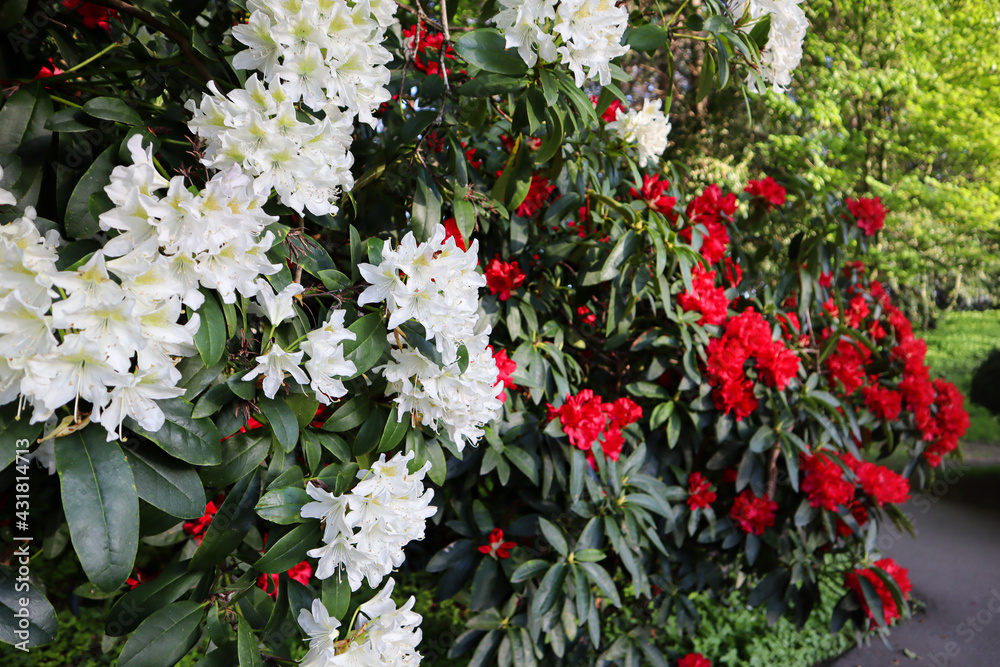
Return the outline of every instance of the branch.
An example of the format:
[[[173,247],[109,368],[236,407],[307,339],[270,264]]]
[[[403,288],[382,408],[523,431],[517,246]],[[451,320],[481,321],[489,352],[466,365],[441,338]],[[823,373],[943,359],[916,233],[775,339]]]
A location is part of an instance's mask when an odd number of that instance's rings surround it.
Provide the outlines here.
[[[91,4],[102,6],[130,16],[162,33],[176,43],[180,50],[192,65],[202,80],[206,83],[214,79],[192,48],[190,42],[186,36],[172,28],[144,10],[121,0],[90,0]]]
[[[406,4],[403,3],[399,0],[395,0],[396,4],[401,8],[408,12],[417,16],[420,21],[423,21],[429,24],[433,27],[442,32],[446,32],[446,28],[441,24],[435,21],[425,14],[422,9],[415,9]]]

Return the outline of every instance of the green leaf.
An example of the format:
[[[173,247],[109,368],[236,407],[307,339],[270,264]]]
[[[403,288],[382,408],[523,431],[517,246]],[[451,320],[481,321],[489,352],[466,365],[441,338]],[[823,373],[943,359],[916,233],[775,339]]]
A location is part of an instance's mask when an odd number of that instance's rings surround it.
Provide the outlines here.
[[[551,546],[563,556],[568,555],[569,551],[568,543],[561,529],[546,519],[539,518],[538,523],[542,534]]]
[[[283,451],[288,452],[292,451],[297,443],[299,434],[299,424],[295,414],[289,405],[283,400],[262,398],[257,402],[261,410]]]
[[[357,368],[357,373],[351,377],[356,377],[366,372],[379,361],[384,353],[388,351],[388,344],[385,327],[381,314],[376,312],[367,314],[349,325],[348,329],[356,335],[356,340],[344,342],[345,359],[354,362]]]
[[[126,418],[125,424],[132,430],[155,443],[172,456],[188,463],[196,465],[216,465],[222,461],[218,430],[210,419],[192,419],[193,405],[181,399],[176,398],[156,401],[165,416],[165,421],[162,427],[154,433],[148,433],[131,418]]]
[[[0,567],[0,633],[0,642],[13,645],[24,642],[23,646],[30,648],[46,644],[55,639],[58,629],[58,619],[52,606],[40,591],[25,581],[17,581],[13,572],[4,567]],[[10,562],[12,567],[21,561],[15,550]],[[16,614],[26,614],[23,619],[27,627],[22,627]],[[19,636],[15,632],[28,633]],[[21,601],[28,601],[25,606]]]
[[[321,447],[332,453],[338,460],[345,463],[349,461],[353,458],[350,448],[343,438],[331,433],[309,429],[302,430],[302,440],[304,445],[308,440],[310,447]]]
[[[117,667],[171,667],[181,660],[197,642],[200,636],[199,628],[204,612],[203,605],[192,601],[179,601],[157,611],[142,622],[123,648],[117,663]]]
[[[474,611],[482,611],[494,605],[495,591],[498,583],[500,570],[495,559],[490,557],[485,557],[480,561],[473,578],[470,601],[470,609]]]
[[[583,562],[579,565],[586,573],[589,579],[594,582],[615,606],[620,607],[622,603],[619,594],[612,578],[604,568],[595,562]]]
[[[349,431],[361,425],[367,417],[372,405],[368,397],[359,395],[352,398],[340,405],[322,427],[324,431],[339,432]]]
[[[278,524],[290,524],[303,522],[300,512],[303,505],[313,500],[304,489],[296,487],[284,487],[267,492],[256,505],[255,510],[260,517],[267,521]]]
[[[270,434],[264,429],[256,429],[243,433],[237,433],[221,443],[221,461],[218,465],[202,467],[199,472],[200,477],[205,486],[214,487],[225,486],[245,477],[249,473],[258,468],[270,450],[271,440]]]
[[[29,128],[30,122],[40,98],[43,93],[40,85],[36,84],[31,86],[26,86],[16,91],[6,101],[0,111],[0,153],[18,154],[21,147],[22,139]]]
[[[376,452],[380,453],[389,451],[396,447],[404,438],[410,426],[410,421],[405,417],[399,420],[398,413],[398,406],[394,404],[387,418]]]
[[[15,401],[0,408],[0,443],[7,443],[0,447],[0,471],[6,468],[16,458],[15,443],[19,441],[28,441],[23,443],[24,447],[28,447],[41,433],[44,423],[31,424],[27,412],[23,410],[20,419],[17,418],[17,405]]]
[[[467,244],[474,230],[476,221],[475,206],[470,202],[463,199],[453,201],[452,205],[457,227],[460,233]]]
[[[136,448],[127,451],[126,457],[131,467],[139,497],[154,506],[175,517],[189,519],[201,517],[205,512],[206,499],[203,485],[198,475],[190,466],[168,456],[151,446],[144,446],[140,443]]]
[[[547,570],[550,565],[550,562],[540,559],[533,559],[521,564],[511,575],[510,579],[511,583],[520,583],[536,576]]]
[[[769,39],[771,23],[771,13],[766,14],[756,22],[750,32],[750,38],[757,46],[759,50],[763,50]]]
[[[195,571],[213,567],[230,555],[243,540],[252,526],[255,506],[259,498],[260,484],[257,474],[249,474],[236,483],[225,499],[205,533],[203,539],[191,559],[189,567]]]
[[[194,337],[199,353],[206,366],[211,366],[219,362],[226,348],[228,338],[224,314],[213,291],[207,290],[202,290],[205,297],[204,303],[198,311],[200,319],[199,328]]]
[[[556,563],[546,573],[539,585],[538,589],[531,601],[531,615],[538,619],[552,608],[561,592],[567,573],[567,566],[563,563]]]
[[[639,238],[634,231],[629,229],[617,242],[605,261],[600,274],[600,282],[610,280],[620,273],[619,267],[633,255],[638,248],[640,243]]]
[[[705,56],[702,63],[696,98],[696,101],[699,102],[706,97],[711,90],[715,78],[716,68],[716,64],[712,55],[706,50]]]
[[[422,168],[417,174],[417,186],[413,202],[411,216],[411,224],[417,241],[424,242],[430,238],[436,225],[441,224],[441,196],[429,172]]]
[[[318,276],[326,289],[334,292],[343,290],[351,286],[352,282],[350,278],[339,271],[329,269],[320,271]]]
[[[479,29],[467,33],[457,40],[454,45],[457,52],[469,63],[485,71],[516,76],[520,76],[527,72],[527,66],[517,53],[507,51],[504,37],[496,29]]]
[[[71,108],[61,110],[49,116],[44,125],[45,129],[55,132],[69,133],[82,132],[88,132],[95,129],[94,125],[86,122],[88,115],[79,109]]]
[[[466,97],[489,97],[518,91],[526,85],[524,80],[490,72],[482,72],[473,79],[458,87],[455,91],[460,95]]]
[[[628,38],[628,44],[632,49],[640,51],[651,52],[656,50],[666,42],[667,38],[666,32],[662,27],[651,24],[647,24],[638,27],[631,32]]]
[[[105,634],[114,637],[124,636],[135,630],[142,621],[155,611],[163,608],[178,599],[194,586],[206,573],[188,571],[187,561],[170,563],[153,579],[142,584],[119,598],[106,617]]]
[[[576,561],[581,563],[586,562],[597,562],[604,559],[606,556],[600,549],[583,549],[582,550],[574,552],[573,556]]]
[[[73,546],[90,581],[105,591],[112,591],[123,585],[132,571],[138,545],[139,531],[138,497],[131,469],[117,441],[105,442],[105,430],[92,426],[55,441],[55,454],[65,515],[69,525]]]
[[[276,541],[254,565],[254,569],[263,573],[272,574],[285,572],[305,559],[307,551],[318,546],[320,542],[321,530],[319,522],[312,521],[297,526]]]
[[[7,30],[15,25],[22,17],[27,8],[28,0],[9,0],[0,6],[0,30]],[[14,35],[7,36],[11,41],[11,45],[14,46]]]
[[[138,127],[143,127],[144,123],[140,115],[120,98],[104,97],[99,97],[90,100],[84,104],[83,111],[94,118],[119,122]]]
[[[776,439],[774,431],[768,425],[762,425],[754,434],[749,443],[750,450],[757,453],[762,453],[776,443]]]
[[[112,161],[112,157],[116,151],[116,147],[112,146],[105,149],[87,169],[73,190],[68,201],[65,216],[65,228],[68,236],[75,238],[88,238],[97,233],[100,229],[97,219],[90,213],[90,197],[97,193],[103,193],[103,188],[108,184],[114,165]]]
[[[244,617],[237,615],[237,635],[238,661],[239,667],[261,667],[263,663],[256,638],[248,623]]]

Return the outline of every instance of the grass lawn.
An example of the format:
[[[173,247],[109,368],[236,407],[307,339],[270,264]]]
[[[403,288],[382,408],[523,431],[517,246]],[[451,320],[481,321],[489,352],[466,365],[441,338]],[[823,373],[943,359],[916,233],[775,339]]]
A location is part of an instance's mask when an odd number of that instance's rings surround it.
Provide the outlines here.
[[[927,343],[927,360],[933,375],[953,382],[963,394],[968,394],[973,373],[993,348],[1000,347],[1000,310],[986,311],[970,311],[949,313],[942,317],[936,328],[918,333]],[[988,443],[1000,445],[1000,421],[985,409],[970,403],[967,399],[965,406],[970,415],[971,425],[963,440],[970,443]]]

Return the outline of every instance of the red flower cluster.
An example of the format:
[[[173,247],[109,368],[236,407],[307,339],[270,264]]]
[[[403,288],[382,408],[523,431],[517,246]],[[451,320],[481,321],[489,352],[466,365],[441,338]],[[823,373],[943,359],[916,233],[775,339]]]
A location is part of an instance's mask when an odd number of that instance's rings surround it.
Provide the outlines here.
[[[663,193],[670,187],[670,181],[657,175],[645,174],[643,178],[642,189],[637,191],[634,187],[630,188],[630,193],[633,198],[643,200],[650,209],[664,215],[674,224],[678,218],[674,208],[678,199]]]
[[[712,667],[712,663],[701,654],[699,653],[689,653],[678,661],[677,667]]]
[[[606,122],[613,122],[617,120],[617,112],[620,110],[624,112],[626,108],[620,100],[616,99],[612,101],[601,115],[601,118]],[[589,98],[595,108],[598,106],[599,95],[590,95]]]
[[[742,531],[756,535],[762,535],[765,529],[774,525],[778,504],[766,496],[762,497],[756,496],[751,489],[747,488],[740,494],[736,498],[730,512],[730,518],[738,524]]]
[[[413,60],[414,68],[429,75],[440,75],[441,71],[439,54],[444,43],[444,34],[437,32],[429,33],[420,23],[402,31],[403,42],[407,51],[413,53]],[[449,43],[445,48],[445,59],[454,60],[456,56],[452,47]],[[446,74],[450,74],[450,68],[445,68]],[[433,53],[428,53],[429,49],[433,49]],[[419,44],[418,41],[418,28],[419,30]]]
[[[738,207],[734,193],[723,196],[718,185],[712,184],[706,188],[702,195],[694,198],[688,205],[686,211],[690,225],[681,230],[679,234],[684,241],[690,244],[692,240],[692,226],[700,224],[705,226],[707,232],[703,236],[703,241],[700,251],[710,265],[720,261],[725,254],[730,238],[724,220],[729,220]]]
[[[594,325],[596,322],[596,315],[586,306],[581,306],[577,308],[577,313],[581,320],[583,322],[589,325]]]
[[[517,543],[512,541],[504,541],[503,531],[498,528],[494,528],[489,535],[487,544],[478,547],[478,552],[489,555],[495,559],[506,559],[510,557],[510,550],[517,546]]]
[[[502,384],[498,397],[504,403],[507,398],[506,389],[517,389],[516,384],[512,381],[511,376],[517,369],[517,363],[508,357],[506,350],[501,349],[500,351],[492,353],[498,370],[498,387]]]
[[[475,159],[476,147],[468,148],[465,141],[463,139],[462,145],[467,160],[470,166],[476,169],[480,169],[483,163],[483,159]]]
[[[308,561],[302,561],[287,571],[289,579],[296,581],[307,586],[313,575],[313,569]],[[279,574],[261,574],[256,581],[256,585],[266,593],[273,599],[277,599]]]
[[[850,213],[856,218],[858,226],[866,235],[870,236],[883,228],[886,215],[886,210],[877,196],[873,198],[861,198],[857,199],[847,198],[845,202]]]
[[[734,287],[738,286],[742,279],[743,271],[740,265],[733,261],[731,257],[726,257],[724,264],[724,277],[730,287]]]
[[[845,575],[845,587],[853,592],[864,609],[872,623],[876,622],[873,612],[868,606],[860,582],[861,577],[869,581],[876,591],[881,601],[884,616],[884,620],[887,625],[900,617],[900,612],[893,596],[882,578],[869,568],[855,570]],[[893,579],[899,587],[905,599],[909,598],[912,586],[908,576],[908,571],[900,566],[893,559],[885,558],[875,562],[874,565],[881,569]]]
[[[568,395],[564,404],[557,408],[547,403],[549,422],[558,417],[562,426],[572,445],[587,453],[587,458],[592,467],[596,467],[596,460],[591,451],[594,441],[601,437],[602,450],[607,458],[618,461],[624,440],[621,430],[642,418],[642,408],[627,397],[620,398],[611,403],[604,403],[602,398],[589,389],[583,389],[576,396]]]
[[[868,461],[860,461],[847,453],[843,458],[845,462],[853,471],[861,489],[873,499],[880,507],[887,503],[898,504],[906,502],[909,498],[910,488],[909,481],[900,475],[885,467]]]
[[[764,201],[767,211],[774,207],[782,206],[786,201],[787,196],[786,189],[775,182],[773,178],[769,176],[764,179],[756,181],[750,180],[744,191]]]
[[[717,494],[711,490],[712,484],[699,472],[693,472],[688,476],[689,495],[687,501],[688,506],[692,510],[707,508],[716,500]]]
[[[806,493],[811,506],[825,509],[831,511],[836,511],[838,505],[849,506],[855,494],[855,488],[854,484],[844,479],[843,470],[839,464],[822,454],[811,455],[800,454],[800,469],[804,475],[801,485],[802,492]]]
[[[714,325],[722,324],[726,319],[729,300],[725,296],[725,289],[715,286],[716,271],[706,271],[699,263],[692,271],[692,285],[693,291],[686,291],[677,296],[677,301],[681,308],[688,312],[700,312],[702,316],[698,323]]]
[[[769,386],[783,390],[798,372],[800,363],[797,355],[780,341],[773,341],[770,327],[761,314],[753,310],[748,310],[728,321],[722,337],[710,341],[707,351],[706,374],[709,381],[714,386],[713,395],[716,407],[727,414],[735,410],[737,420],[741,420],[756,409],[758,402],[753,392],[754,382],[746,376],[744,365],[753,358],[758,377]]]
[[[871,351],[866,347],[842,338],[837,344],[835,351],[827,358],[826,362],[829,384],[834,388],[838,381],[842,387],[844,395],[850,395],[865,383],[865,365],[871,357]],[[823,332],[828,336],[830,331]]]
[[[551,194],[555,189],[555,185],[550,185],[547,177],[533,174],[531,180],[528,193],[524,200],[516,209],[516,214],[521,217],[532,218],[546,205]]]
[[[48,64],[40,68],[39,72],[35,75],[34,79],[38,80],[58,75],[64,72],[56,66],[53,59],[49,57]]]
[[[498,254],[487,266],[485,273],[487,285],[492,294],[499,294],[500,301],[505,301],[510,298],[512,290],[519,288],[524,282],[525,274],[520,270],[516,261],[508,263],[501,261]]]
[[[110,33],[110,19],[118,19],[119,17],[117,10],[105,8],[95,4],[81,0],[62,0],[62,6],[69,10],[76,10],[81,16],[84,27],[89,29],[100,28]]]
[[[448,238],[453,238],[457,247],[463,251],[467,250],[466,242],[457,226],[456,218],[447,218],[442,222],[446,232],[445,242]]]
[[[209,501],[206,505],[204,515],[197,519],[184,522],[183,527],[184,532],[192,536],[196,543],[200,545],[204,536],[204,532],[207,530],[223,501],[223,494],[219,494],[214,501]]]
[[[926,449],[923,454],[930,464],[935,467],[940,464],[942,457],[957,447],[959,438],[967,431],[970,425],[969,415],[963,406],[964,402],[964,397],[958,389],[951,383],[937,378],[933,383],[936,392],[935,403],[936,408],[934,433],[936,437]]]
[[[862,388],[862,393],[867,409],[878,418],[893,421],[899,416],[902,408],[902,395],[898,392],[882,386],[874,382]]]

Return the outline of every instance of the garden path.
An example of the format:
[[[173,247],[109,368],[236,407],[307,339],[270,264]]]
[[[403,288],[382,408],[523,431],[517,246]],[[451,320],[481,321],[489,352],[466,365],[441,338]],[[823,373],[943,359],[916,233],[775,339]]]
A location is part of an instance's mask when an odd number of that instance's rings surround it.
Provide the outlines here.
[[[894,629],[889,639],[891,650],[876,638],[870,646],[852,650],[833,662],[830,667],[893,667],[897,665],[944,667],[1000,667],[1000,478],[992,471],[984,476],[973,469],[950,471],[951,477],[938,483],[931,493],[914,498],[903,509],[914,525],[917,538],[889,531],[880,537],[880,549],[909,571],[914,596],[926,603],[926,609],[914,619]]]

